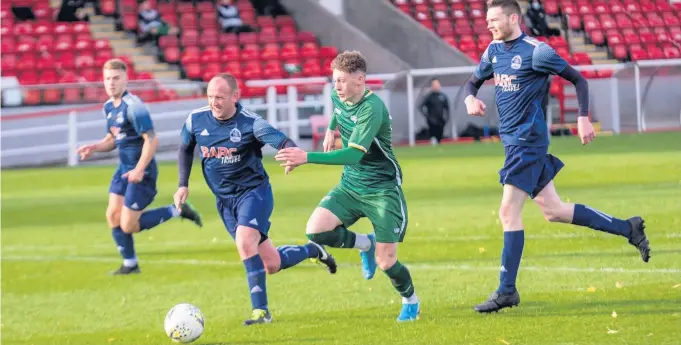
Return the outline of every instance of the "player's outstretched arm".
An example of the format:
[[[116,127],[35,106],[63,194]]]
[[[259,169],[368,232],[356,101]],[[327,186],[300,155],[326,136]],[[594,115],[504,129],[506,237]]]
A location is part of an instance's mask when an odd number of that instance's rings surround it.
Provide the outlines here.
[[[185,123],[181,131],[181,143],[178,152],[178,189],[174,196],[174,203],[177,209],[181,210],[182,205],[185,203],[189,193],[188,187],[189,179],[193,163],[194,153],[196,143],[195,138],[191,130],[191,116]]]
[[[335,132],[337,128],[337,119],[334,113],[329,123],[328,128],[325,134],[325,137],[323,143],[323,152],[327,152],[331,151],[335,149]]]
[[[384,109],[382,104],[366,103],[357,116],[357,123],[349,140],[347,148],[329,152],[306,152],[298,148],[290,148],[282,150],[275,156],[276,161],[284,162],[280,166],[291,167],[295,167],[307,163],[327,165],[353,165],[359,163],[378,133],[383,121],[382,113]]]
[[[114,135],[110,133],[108,133],[103,139],[98,142],[93,144],[83,145],[77,148],[76,152],[80,155],[82,161],[86,159],[93,153],[96,152],[108,152],[113,150],[116,147]]]

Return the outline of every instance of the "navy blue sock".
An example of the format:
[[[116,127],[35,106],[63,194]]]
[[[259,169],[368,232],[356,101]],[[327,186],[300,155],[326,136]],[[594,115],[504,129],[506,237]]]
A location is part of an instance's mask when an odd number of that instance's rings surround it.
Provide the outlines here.
[[[622,236],[627,238],[630,236],[631,228],[630,224],[627,221],[613,217],[590,207],[580,204],[575,204],[572,224],[588,227],[596,230],[603,231],[608,233]]]
[[[287,245],[278,247],[277,250],[279,253],[281,260],[280,270],[286,269],[296,265],[306,259],[310,258],[314,258],[318,257],[319,253],[317,247],[311,244],[307,244],[303,246],[295,246]]]
[[[179,216],[179,212],[174,205],[170,205],[146,211],[142,213],[139,219],[140,231],[150,229],[174,217]]]
[[[246,271],[252,306],[255,309],[260,309],[267,310],[266,277],[266,273],[263,262],[259,254],[255,255],[243,261]]]
[[[500,285],[496,292],[508,294],[516,291],[516,279],[521,259],[524,246],[524,230],[518,231],[504,231],[504,247],[502,253],[502,258],[500,272]]]
[[[135,260],[136,258],[133,239],[132,234],[128,234],[123,231],[120,226],[112,229],[112,236],[117,246],[120,253],[124,260]]]

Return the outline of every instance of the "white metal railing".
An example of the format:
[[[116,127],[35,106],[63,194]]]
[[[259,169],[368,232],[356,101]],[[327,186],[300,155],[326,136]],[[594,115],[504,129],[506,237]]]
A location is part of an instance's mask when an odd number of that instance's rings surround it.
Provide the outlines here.
[[[249,102],[246,106],[249,110],[265,112],[267,120],[276,128],[289,130],[289,135],[294,141],[300,138],[300,127],[309,125],[309,120],[299,118],[300,108],[313,107],[323,108],[323,115],[330,116],[333,108],[330,95],[333,88],[328,77],[249,81],[245,83],[249,87],[267,87],[265,97],[256,102]],[[36,125],[27,122],[26,127],[2,130],[2,140],[30,136],[53,136],[59,143],[55,144],[5,148],[4,144],[0,155],[3,159],[30,155],[38,153],[47,153],[62,154],[67,160],[69,165],[77,165],[79,161],[75,151],[78,146],[92,141],[83,141],[79,131],[103,127],[106,120],[102,117],[95,120],[78,121],[83,111],[64,110],[64,112],[53,116],[65,118],[65,122],[48,125]],[[392,74],[379,74],[366,76],[368,81],[374,80],[388,82],[403,78],[406,83],[406,99],[407,109],[388,109],[392,112],[400,112],[407,116],[408,143],[415,146],[415,132],[416,106],[414,78],[426,76],[465,75],[474,72],[475,66],[464,67],[419,69]],[[643,105],[646,87],[642,83],[641,68],[662,67],[681,67],[681,59],[661,60],[641,61],[634,63],[607,65],[577,66],[577,70],[593,70],[608,69],[615,72],[627,69],[633,70],[633,78],[635,86],[636,118],[638,132],[646,131],[648,126]],[[152,112],[155,123],[160,120],[169,120],[173,123],[167,128],[156,128],[160,138],[179,138],[179,130],[182,122],[191,109],[182,109],[173,107],[171,111]],[[614,74],[610,83],[611,109],[614,132],[619,132],[620,110],[618,97],[618,81]],[[300,99],[299,89],[301,85],[321,84],[321,93],[310,99]],[[286,95],[278,95],[276,87],[286,86]],[[285,120],[280,120],[277,116],[280,112],[287,115]],[[4,122],[13,116],[3,116]],[[678,121],[681,125],[681,109]],[[387,92],[386,97],[391,97],[391,93]],[[457,129],[453,124],[453,134]],[[64,85],[56,85],[53,87],[64,87]],[[96,111],[89,108],[90,113]]]

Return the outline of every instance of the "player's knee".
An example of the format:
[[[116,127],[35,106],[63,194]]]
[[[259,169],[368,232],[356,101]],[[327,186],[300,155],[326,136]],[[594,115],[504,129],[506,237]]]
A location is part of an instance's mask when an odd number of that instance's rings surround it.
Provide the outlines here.
[[[266,274],[270,275],[274,274],[278,272],[280,267],[280,264],[275,262],[264,262],[264,266],[265,268]]]
[[[389,269],[390,268],[396,263],[397,259],[396,253],[385,253],[387,254],[377,255],[376,257],[376,261],[377,265],[380,269],[384,271]]]
[[[545,220],[552,222],[565,222],[567,221],[572,217],[568,217],[568,212],[569,212],[566,208],[566,204],[560,202],[550,205],[544,205],[541,207]]]
[[[258,239],[253,237],[245,236],[241,237],[237,236],[236,245],[238,251],[242,259],[242,260],[253,256],[258,253]]]
[[[377,265],[380,269],[384,271],[392,267],[397,261],[397,251],[392,249],[380,250],[377,247],[376,257],[376,261]]]
[[[316,235],[325,231],[331,230],[329,229],[324,229],[323,224],[316,218],[318,217],[310,217],[306,225],[306,233],[309,239],[312,235]]]
[[[107,208],[106,213],[106,217],[108,224],[109,222],[110,227],[115,227],[120,225],[120,209],[112,208]]]
[[[499,218],[502,223],[502,224],[507,225],[513,223],[518,216],[514,210],[514,208],[509,204],[502,204],[500,208],[499,209]]]
[[[130,234],[131,233],[135,233],[140,231],[139,225],[131,222],[123,222],[125,223],[121,223],[120,226],[123,232]]]

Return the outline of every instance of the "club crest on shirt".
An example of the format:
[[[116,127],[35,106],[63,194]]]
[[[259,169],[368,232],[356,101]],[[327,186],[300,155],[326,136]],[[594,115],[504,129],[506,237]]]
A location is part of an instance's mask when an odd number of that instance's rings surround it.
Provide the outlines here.
[[[511,68],[515,69],[517,70],[521,68],[522,63],[522,59],[520,55],[517,55],[513,57],[511,61]]]
[[[239,129],[235,128],[230,131],[230,141],[237,143],[241,141],[242,137],[242,135]]]

